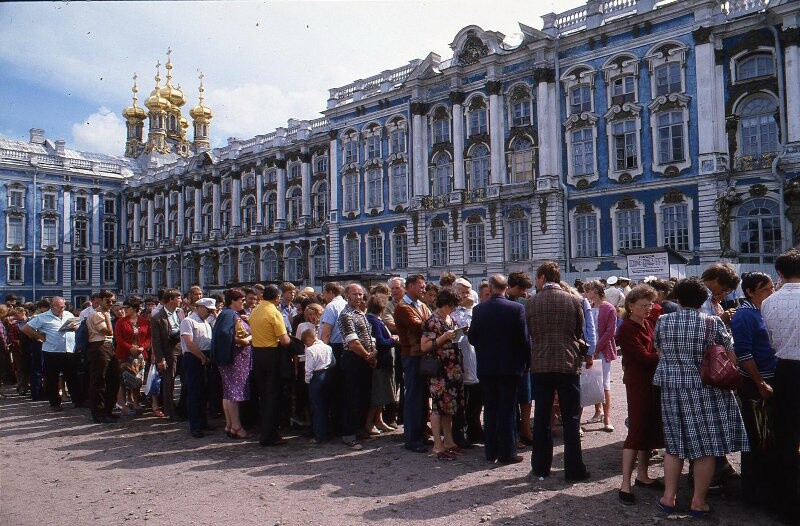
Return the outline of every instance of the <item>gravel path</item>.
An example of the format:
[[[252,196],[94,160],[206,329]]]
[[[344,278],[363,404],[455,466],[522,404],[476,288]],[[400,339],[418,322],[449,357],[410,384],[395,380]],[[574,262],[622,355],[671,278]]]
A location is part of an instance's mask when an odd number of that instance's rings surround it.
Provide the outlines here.
[[[20,526],[57,523],[114,525],[125,524],[184,525],[196,524],[259,525],[402,523],[424,524],[627,525],[692,522],[685,514],[667,518],[658,512],[654,503],[658,492],[634,489],[639,503],[625,508],[616,501],[621,450],[624,437],[625,397],[619,367],[615,363],[613,388],[615,433],[604,433],[598,424],[587,425],[583,456],[593,476],[589,482],[574,485],[563,482],[561,441],[557,436],[553,475],[544,481],[530,481],[530,449],[522,450],[526,462],[510,466],[496,466],[485,461],[480,446],[454,462],[445,462],[403,450],[400,432],[377,437],[358,452],[347,450],[337,442],[315,447],[296,434],[287,447],[266,449],[253,442],[228,440],[219,429],[203,440],[189,437],[186,423],[171,424],[147,415],[112,426],[90,424],[87,412],[66,406],[63,413],[51,413],[46,402],[34,403],[5,391],[9,398],[0,402],[0,524]],[[717,516],[704,522],[728,525],[746,524],[757,526],[776,524],[762,513],[737,502],[739,487],[735,482],[710,497]],[[684,476],[678,504],[687,509],[690,497]],[[651,467],[651,475],[664,475],[659,460]],[[731,461],[738,469],[739,455],[731,455]]]

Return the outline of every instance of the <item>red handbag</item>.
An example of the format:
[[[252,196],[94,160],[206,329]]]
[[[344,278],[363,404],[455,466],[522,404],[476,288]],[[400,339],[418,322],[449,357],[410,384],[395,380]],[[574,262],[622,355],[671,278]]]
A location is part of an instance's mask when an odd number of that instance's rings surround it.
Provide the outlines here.
[[[701,381],[705,384],[709,386],[727,390],[734,390],[739,388],[742,384],[742,377],[733,361],[730,358],[727,351],[724,346],[714,343],[712,331],[714,321],[710,317],[706,317],[706,339],[709,343],[705,349],[701,363],[700,372]]]

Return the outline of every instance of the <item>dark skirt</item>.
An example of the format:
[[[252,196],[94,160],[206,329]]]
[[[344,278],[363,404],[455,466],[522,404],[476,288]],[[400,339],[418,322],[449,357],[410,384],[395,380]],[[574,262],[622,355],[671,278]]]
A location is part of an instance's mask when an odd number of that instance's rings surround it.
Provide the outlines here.
[[[664,441],[660,401],[660,389],[652,384],[652,375],[648,378],[633,378],[626,369],[625,386],[626,390],[628,411],[628,433],[624,445],[624,449],[643,450],[659,449],[664,447]]]

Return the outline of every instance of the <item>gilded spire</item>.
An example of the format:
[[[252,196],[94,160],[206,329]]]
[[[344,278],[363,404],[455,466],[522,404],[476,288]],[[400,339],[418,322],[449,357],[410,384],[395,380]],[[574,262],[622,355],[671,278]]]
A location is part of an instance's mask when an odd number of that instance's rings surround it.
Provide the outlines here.
[[[199,90],[199,104],[202,105],[204,100],[204,88],[203,83],[204,75],[201,70],[199,77],[198,77],[200,81]]]
[[[172,67],[171,58],[171,52],[172,54],[171,48],[168,48],[167,55],[167,62],[165,66],[167,73],[167,81],[166,85],[171,85],[172,77],[171,71],[173,66]]]
[[[134,81],[132,89],[133,95],[133,101],[132,106],[135,108],[138,100],[137,95],[138,92],[137,81],[138,76],[135,72],[133,76],[133,81]]]
[[[172,72],[173,66],[171,60],[172,49],[168,47],[167,56],[167,61],[165,65],[166,71],[166,85],[160,89],[160,95],[169,101],[176,109],[181,107],[186,103],[186,99],[180,89],[180,87],[175,88],[172,83]]]
[[[199,101],[197,106],[191,110],[190,114],[194,120],[205,120],[207,121],[213,118],[213,113],[210,108],[206,107],[204,104],[204,85],[203,83],[204,75],[201,71],[199,77],[200,82],[199,87]]]
[[[137,107],[138,98],[137,96],[138,90],[139,92],[137,83],[138,75],[134,72],[133,79],[133,84],[132,91],[133,95],[132,100],[132,105],[123,111],[123,116],[130,120],[139,119],[143,120],[146,116],[145,111],[141,108]]]
[[[160,65],[161,67],[160,61],[157,61],[156,68],[157,69],[155,78],[156,84],[156,88],[157,90],[160,86],[161,77],[160,74]]]

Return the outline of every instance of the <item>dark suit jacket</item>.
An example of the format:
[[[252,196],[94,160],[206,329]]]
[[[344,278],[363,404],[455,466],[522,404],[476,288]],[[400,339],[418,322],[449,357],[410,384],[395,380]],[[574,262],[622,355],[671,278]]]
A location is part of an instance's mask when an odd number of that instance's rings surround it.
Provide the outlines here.
[[[396,326],[396,331],[399,337],[400,343],[401,356],[422,356],[421,347],[422,327],[426,320],[430,317],[431,313],[430,309],[423,303],[419,301],[419,311],[412,307],[403,300],[402,300],[395,306],[394,319]]]
[[[555,373],[578,374],[583,359],[578,342],[583,337],[584,323],[583,303],[581,299],[557,287],[547,287],[528,300],[525,308],[527,321],[532,343],[531,369],[532,373]]]
[[[171,331],[170,324],[167,315],[166,309],[162,308],[150,318],[151,341],[154,363],[158,363],[164,358],[172,358],[175,352],[180,353],[179,340],[178,341],[178,347],[177,351],[175,350],[176,344],[174,340],[170,341],[169,335]],[[183,320],[184,316],[180,307],[177,311],[179,320]]]
[[[473,307],[472,320],[468,333],[469,342],[475,347],[477,360],[477,378],[488,375],[512,375],[521,374],[528,366],[530,354],[530,347],[524,307],[520,304],[497,295]]]

